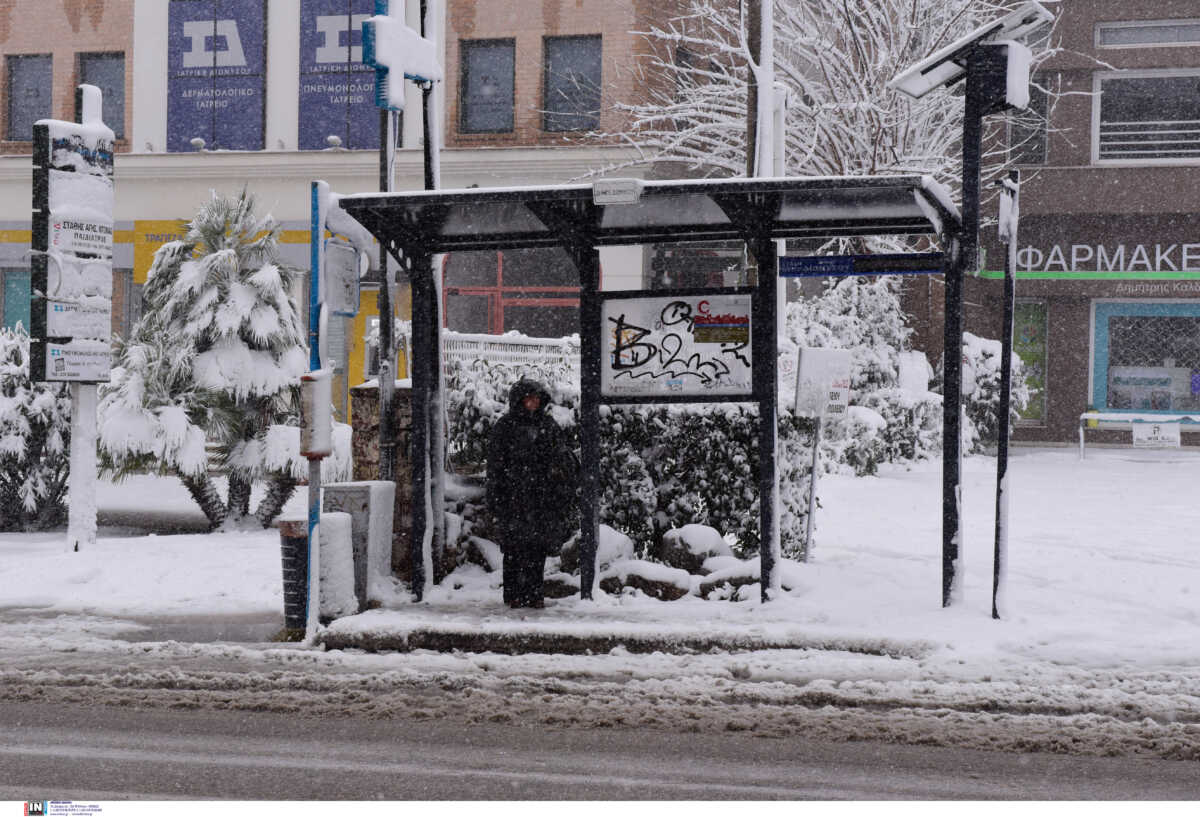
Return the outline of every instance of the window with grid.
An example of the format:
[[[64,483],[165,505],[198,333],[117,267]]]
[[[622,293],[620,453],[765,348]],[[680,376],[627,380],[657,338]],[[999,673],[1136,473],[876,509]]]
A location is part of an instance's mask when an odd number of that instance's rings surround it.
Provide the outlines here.
[[[7,90],[7,126],[5,139],[15,141],[32,141],[33,125],[37,120],[52,117],[52,59],[50,55],[11,55],[6,58]]]
[[[598,127],[601,102],[601,36],[546,37],[544,41],[544,130],[552,132],[586,130]]]
[[[1096,158],[1101,161],[1153,160],[1163,161],[1200,159],[1200,72],[1100,75],[1097,79],[1098,100]]]
[[[1200,314],[1190,315],[1113,315],[1108,318],[1107,408],[1121,410],[1200,411]]]
[[[123,53],[101,53],[97,54],[79,54],[79,83],[89,84],[97,87],[102,91],[102,116],[106,125],[113,130],[117,138],[124,138],[125,92],[125,62]]]

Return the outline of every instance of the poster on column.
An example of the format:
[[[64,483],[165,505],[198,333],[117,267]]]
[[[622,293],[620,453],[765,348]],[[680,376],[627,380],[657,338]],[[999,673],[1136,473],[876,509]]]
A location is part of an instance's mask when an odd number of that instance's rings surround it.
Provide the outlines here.
[[[263,148],[264,128],[265,22],[263,0],[170,0],[168,47],[168,152],[194,151],[191,139],[201,138],[208,149],[259,150]]]
[[[105,382],[109,379],[112,296],[113,218],[114,203],[113,174],[114,133],[100,121],[83,124],[41,119],[34,127],[33,227],[31,289],[31,378],[41,381]]]
[[[602,303],[602,327],[601,395],[612,399],[634,398],[652,403],[655,398],[726,399],[752,399],[751,313],[752,297],[749,291],[712,291],[701,294],[606,297]]]
[[[318,150],[330,147],[329,136],[337,136],[343,148],[377,150],[379,146],[379,113],[374,101],[375,87],[375,70],[362,62],[362,22],[374,14],[374,0],[300,0],[301,22],[299,88],[299,146],[301,150]]]

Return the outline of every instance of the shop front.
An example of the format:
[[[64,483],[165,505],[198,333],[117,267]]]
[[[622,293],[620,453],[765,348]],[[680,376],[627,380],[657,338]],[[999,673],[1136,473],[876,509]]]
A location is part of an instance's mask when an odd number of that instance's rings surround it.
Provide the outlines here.
[[[1070,443],[1077,438],[1080,414],[1086,411],[1144,413],[1169,419],[1173,415],[1200,413],[1200,234],[1191,215],[1160,214],[1152,216],[1031,217],[1022,219],[1017,260],[1017,302],[1014,330],[1014,349],[1024,363],[1032,397],[1013,431],[1015,441]],[[990,337],[1000,338],[1001,293],[1000,246],[989,247],[984,273],[967,284],[975,307],[968,316],[968,330]],[[1113,441],[1126,440],[1113,431]]]

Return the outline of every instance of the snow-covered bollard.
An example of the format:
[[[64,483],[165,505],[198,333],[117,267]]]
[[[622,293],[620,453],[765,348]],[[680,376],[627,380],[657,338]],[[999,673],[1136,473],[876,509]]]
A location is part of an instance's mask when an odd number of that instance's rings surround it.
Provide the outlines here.
[[[347,615],[351,615],[359,611],[355,588],[351,514],[342,512],[328,512],[320,515],[320,552],[319,615],[322,623]]]

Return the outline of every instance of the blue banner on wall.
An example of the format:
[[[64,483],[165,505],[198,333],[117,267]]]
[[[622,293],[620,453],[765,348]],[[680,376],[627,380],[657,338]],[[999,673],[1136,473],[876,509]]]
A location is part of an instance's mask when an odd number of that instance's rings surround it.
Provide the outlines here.
[[[300,80],[299,93],[299,147],[303,150],[323,149],[329,146],[328,137],[333,135],[339,138],[343,147],[350,149],[379,149],[379,115],[374,103],[375,76],[372,68],[362,63],[362,22],[374,14],[374,0],[301,0]]]
[[[264,133],[265,20],[263,0],[171,0],[169,10],[168,65],[168,150],[174,152],[195,150],[190,143],[193,138],[203,138],[209,149],[258,150],[263,149]]]

